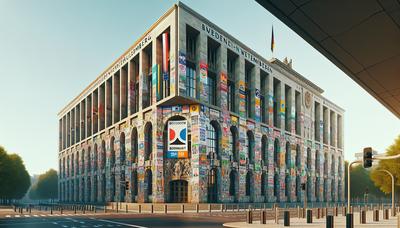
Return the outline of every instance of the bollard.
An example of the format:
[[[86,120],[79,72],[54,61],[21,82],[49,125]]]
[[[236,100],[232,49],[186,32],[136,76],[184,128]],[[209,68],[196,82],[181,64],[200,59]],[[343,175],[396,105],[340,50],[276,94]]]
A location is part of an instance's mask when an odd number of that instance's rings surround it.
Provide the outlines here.
[[[318,208],[317,209],[316,219],[320,219],[321,217],[321,210],[322,209]]]
[[[364,210],[363,209],[360,213],[360,224],[366,224],[366,211]]]
[[[118,203],[117,202],[116,209],[116,213],[120,212],[119,211]]]
[[[279,208],[275,206],[275,223],[278,224],[279,224]]]
[[[300,206],[297,206],[297,217],[300,218]]]
[[[211,204],[209,204],[208,207],[210,214],[211,212]]]
[[[60,214],[63,214],[63,208],[61,206],[60,210]]]
[[[125,208],[127,214],[128,212],[128,205],[126,203]]]
[[[337,218],[338,214],[338,207],[334,207],[334,216],[336,216]]]
[[[347,207],[344,207],[343,205],[342,210],[342,216],[346,216],[347,212]]]
[[[196,212],[199,213],[199,204],[196,204]]]
[[[139,203],[138,208],[138,212],[141,213],[141,205]]]
[[[379,211],[380,210],[376,209],[374,211],[373,217],[373,221],[379,221]]]
[[[252,211],[250,210],[249,209],[246,213],[247,217],[246,215],[246,221],[248,224],[252,224]]]
[[[224,204],[223,205],[222,203],[220,208],[222,213],[224,210]]]
[[[321,210],[322,214],[321,212],[321,218],[324,218],[325,216],[326,208],[322,208],[322,212]]]
[[[181,210],[183,214],[185,212],[185,208],[183,203],[181,206]]]
[[[53,214],[53,207],[50,207],[50,214]]]
[[[307,223],[312,223],[313,221],[312,222],[313,219],[312,214],[312,210],[311,209],[307,209],[307,216],[306,214],[307,218]]]
[[[166,203],[164,206],[164,213],[167,214],[168,210],[167,205]],[[196,211],[197,209],[197,204],[196,206]]]
[[[383,219],[386,220],[390,219],[389,218],[389,209],[384,209],[383,214],[384,212],[383,217]]]
[[[107,213],[107,206],[105,204],[104,209],[104,213]]]
[[[154,206],[155,205],[151,204],[151,213],[154,213]]]
[[[76,206],[74,206],[74,214],[76,214]]]
[[[31,204],[29,207],[29,212],[31,215]]]
[[[266,220],[267,214],[265,210],[262,210],[260,216],[260,223],[262,224],[266,224]]]
[[[347,215],[346,213],[346,228],[354,228],[353,214],[352,213],[348,213]]]
[[[95,205],[93,209],[94,211],[95,214],[96,212],[97,207]]]
[[[290,212],[288,211],[284,211],[284,226],[290,226]]]
[[[326,228],[333,228],[334,226],[334,216],[332,215],[327,215],[326,218]]]

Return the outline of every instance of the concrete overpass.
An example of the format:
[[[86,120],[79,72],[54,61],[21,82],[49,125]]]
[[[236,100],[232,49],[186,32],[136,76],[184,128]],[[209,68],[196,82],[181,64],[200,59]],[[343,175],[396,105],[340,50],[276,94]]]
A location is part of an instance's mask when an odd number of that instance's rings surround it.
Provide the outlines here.
[[[400,0],[394,0],[279,0],[255,0],[262,6],[278,18],[324,55],[373,96],[400,119]]]

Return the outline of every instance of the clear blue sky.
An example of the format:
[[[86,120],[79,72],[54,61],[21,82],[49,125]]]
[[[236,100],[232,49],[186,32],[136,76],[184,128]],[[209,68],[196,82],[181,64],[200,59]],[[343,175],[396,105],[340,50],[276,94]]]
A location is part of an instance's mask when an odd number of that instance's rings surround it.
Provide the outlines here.
[[[40,173],[50,168],[57,168],[58,144],[58,123],[57,114],[63,106],[77,95],[109,65],[118,57],[168,9],[177,1],[169,0],[125,1],[97,0],[36,0],[0,0],[0,142],[7,150],[21,155],[31,175]],[[276,49],[274,56],[282,60],[286,56],[293,59],[293,65],[296,70],[325,90],[324,96],[345,109],[345,147],[346,159],[353,159],[353,155],[367,145],[382,151],[393,142],[395,137],[400,133],[400,121],[391,113],[335,66],[282,23],[254,1],[225,0],[221,1],[207,0],[184,0],[183,2],[240,40],[251,48],[269,59],[271,55],[269,50],[271,25],[274,25]]]

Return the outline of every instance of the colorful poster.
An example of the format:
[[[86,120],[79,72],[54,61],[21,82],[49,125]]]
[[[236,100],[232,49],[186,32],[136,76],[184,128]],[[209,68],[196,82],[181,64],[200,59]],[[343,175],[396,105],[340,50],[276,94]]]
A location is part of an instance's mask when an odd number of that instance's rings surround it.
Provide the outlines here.
[[[167,149],[169,152],[172,151],[176,152],[179,151],[186,151],[188,150],[187,133],[187,121],[185,120],[182,120],[178,121],[169,121],[168,124],[168,142]]]
[[[286,100],[282,99],[280,101],[280,113],[283,114],[285,113],[285,101]]]
[[[202,62],[200,62],[200,97],[202,101],[207,101],[207,97],[208,93],[207,89],[208,81],[207,76],[208,78],[208,66],[206,63]]]
[[[198,115],[199,113],[199,108],[200,110],[199,105],[190,105],[190,112],[192,116],[194,115]]]
[[[255,120],[259,122],[261,122],[261,96],[260,91],[259,89],[255,89]]]
[[[180,52],[179,53],[178,67],[179,71],[179,84],[180,94],[186,94],[186,57],[184,53]]]
[[[158,64],[154,64],[152,68],[152,86],[156,96],[155,96],[157,100],[159,100],[161,99],[160,88],[159,78],[159,66]],[[154,99],[153,102],[154,103],[155,103]]]
[[[164,81],[168,81],[169,79],[169,34],[165,32],[165,33],[162,34],[162,55],[163,75],[163,79]]]

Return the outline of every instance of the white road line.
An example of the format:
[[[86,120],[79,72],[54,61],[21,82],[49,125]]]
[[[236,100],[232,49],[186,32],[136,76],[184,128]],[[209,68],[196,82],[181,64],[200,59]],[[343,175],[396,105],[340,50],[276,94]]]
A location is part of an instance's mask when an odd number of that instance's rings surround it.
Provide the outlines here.
[[[16,215],[13,217],[18,217],[16,218],[20,217],[20,215]]]
[[[141,226],[125,223],[112,221],[103,219],[99,219],[91,218],[92,219],[98,221],[106,222],[114,224],[126,226],[130,227],[141,228],[149,228],[147,227]]]
[[[37,217],[39,216],[35,214],[35,215],[32,216]]]
[[[7,215],[4,217],[9,218],[11,217],[11,215]]]
[[[30,215],[23,215],[26,217],[30,217]]]

